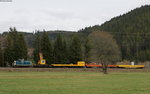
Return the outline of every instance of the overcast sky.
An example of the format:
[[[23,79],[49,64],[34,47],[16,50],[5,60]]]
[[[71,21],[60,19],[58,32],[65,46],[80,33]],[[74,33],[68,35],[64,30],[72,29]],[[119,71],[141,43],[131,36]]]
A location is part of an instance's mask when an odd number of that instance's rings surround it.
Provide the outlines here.
[[[135,8],[142,6],[140,5],[150,4],[150,0],[12,0],[12,2],[0,2],[0,32],[7,31],[9,30],[9,27],[13,27],[15,26],[18,30],[30,32],[34,31],[35,29],[44,30],[42,29],[49,30],[71,30],[76,31],[87,26],[91,26],[99,24],[99,25],[107,21],[116,16],[126,13],[131,10]]]

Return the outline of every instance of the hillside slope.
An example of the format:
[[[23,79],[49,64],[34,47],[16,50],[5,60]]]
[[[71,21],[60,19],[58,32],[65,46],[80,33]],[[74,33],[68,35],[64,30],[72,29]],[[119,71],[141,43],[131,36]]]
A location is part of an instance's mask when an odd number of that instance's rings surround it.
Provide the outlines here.
[[[150,5],[146,5],[139,8],[134,9],[127,13],[111,19],[111,20],[104,23],[100,26],[98,25],[91,27],[86,27],[86,28],[79,31],[80,32],[89,33],[95,31],[106,31],[112,33],[117,42],[121,49],[122,55],[122,59],[132,60],[141,61],[150,60]]]
[[[147,6],[143,6],[139,8],[137,8],[133,10],[132,10],[126,14],[116,17],[107,22],[106,22],[100,26],[100,29],[104,31],[115,32],[131,32],[129,33],[138,32],[150,32],[150,5],[145,5]]]

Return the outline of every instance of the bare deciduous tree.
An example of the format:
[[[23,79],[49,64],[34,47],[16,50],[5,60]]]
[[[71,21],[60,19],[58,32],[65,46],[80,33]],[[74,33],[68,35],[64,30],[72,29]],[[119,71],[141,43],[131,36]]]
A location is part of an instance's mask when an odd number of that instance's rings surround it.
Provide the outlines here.
[[[92,47],[91,51],[92,55],[92,59],[93,61],[98,63],[102,65],[103,66],[103,70],[104,74],[107,74],[107,68],[108,64],[109,64],[116,61],[120,59],[120,50],[115,40],[114,40],[112,35],[107,32],[98,31],[96,32],[92,32],[88,37],[90,41],[90,43]]]

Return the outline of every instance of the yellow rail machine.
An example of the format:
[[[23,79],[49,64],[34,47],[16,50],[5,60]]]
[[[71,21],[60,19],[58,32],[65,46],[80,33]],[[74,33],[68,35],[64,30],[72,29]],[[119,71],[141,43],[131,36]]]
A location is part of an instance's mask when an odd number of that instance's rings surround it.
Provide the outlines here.
[[[46,60],[44,59],[43,58],[43,57],[42,53],[39,53],[40,60],[38,62],[39,65],[45,65],[46,64]]]

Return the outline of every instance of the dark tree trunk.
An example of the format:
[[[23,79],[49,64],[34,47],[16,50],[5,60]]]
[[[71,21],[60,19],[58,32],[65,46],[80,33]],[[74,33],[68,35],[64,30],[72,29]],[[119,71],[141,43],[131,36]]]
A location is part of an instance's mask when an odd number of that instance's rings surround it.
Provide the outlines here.
[[[107,64],[103,63],[102,65],[103,71],[104,74],[108,74],[107,68]]]

